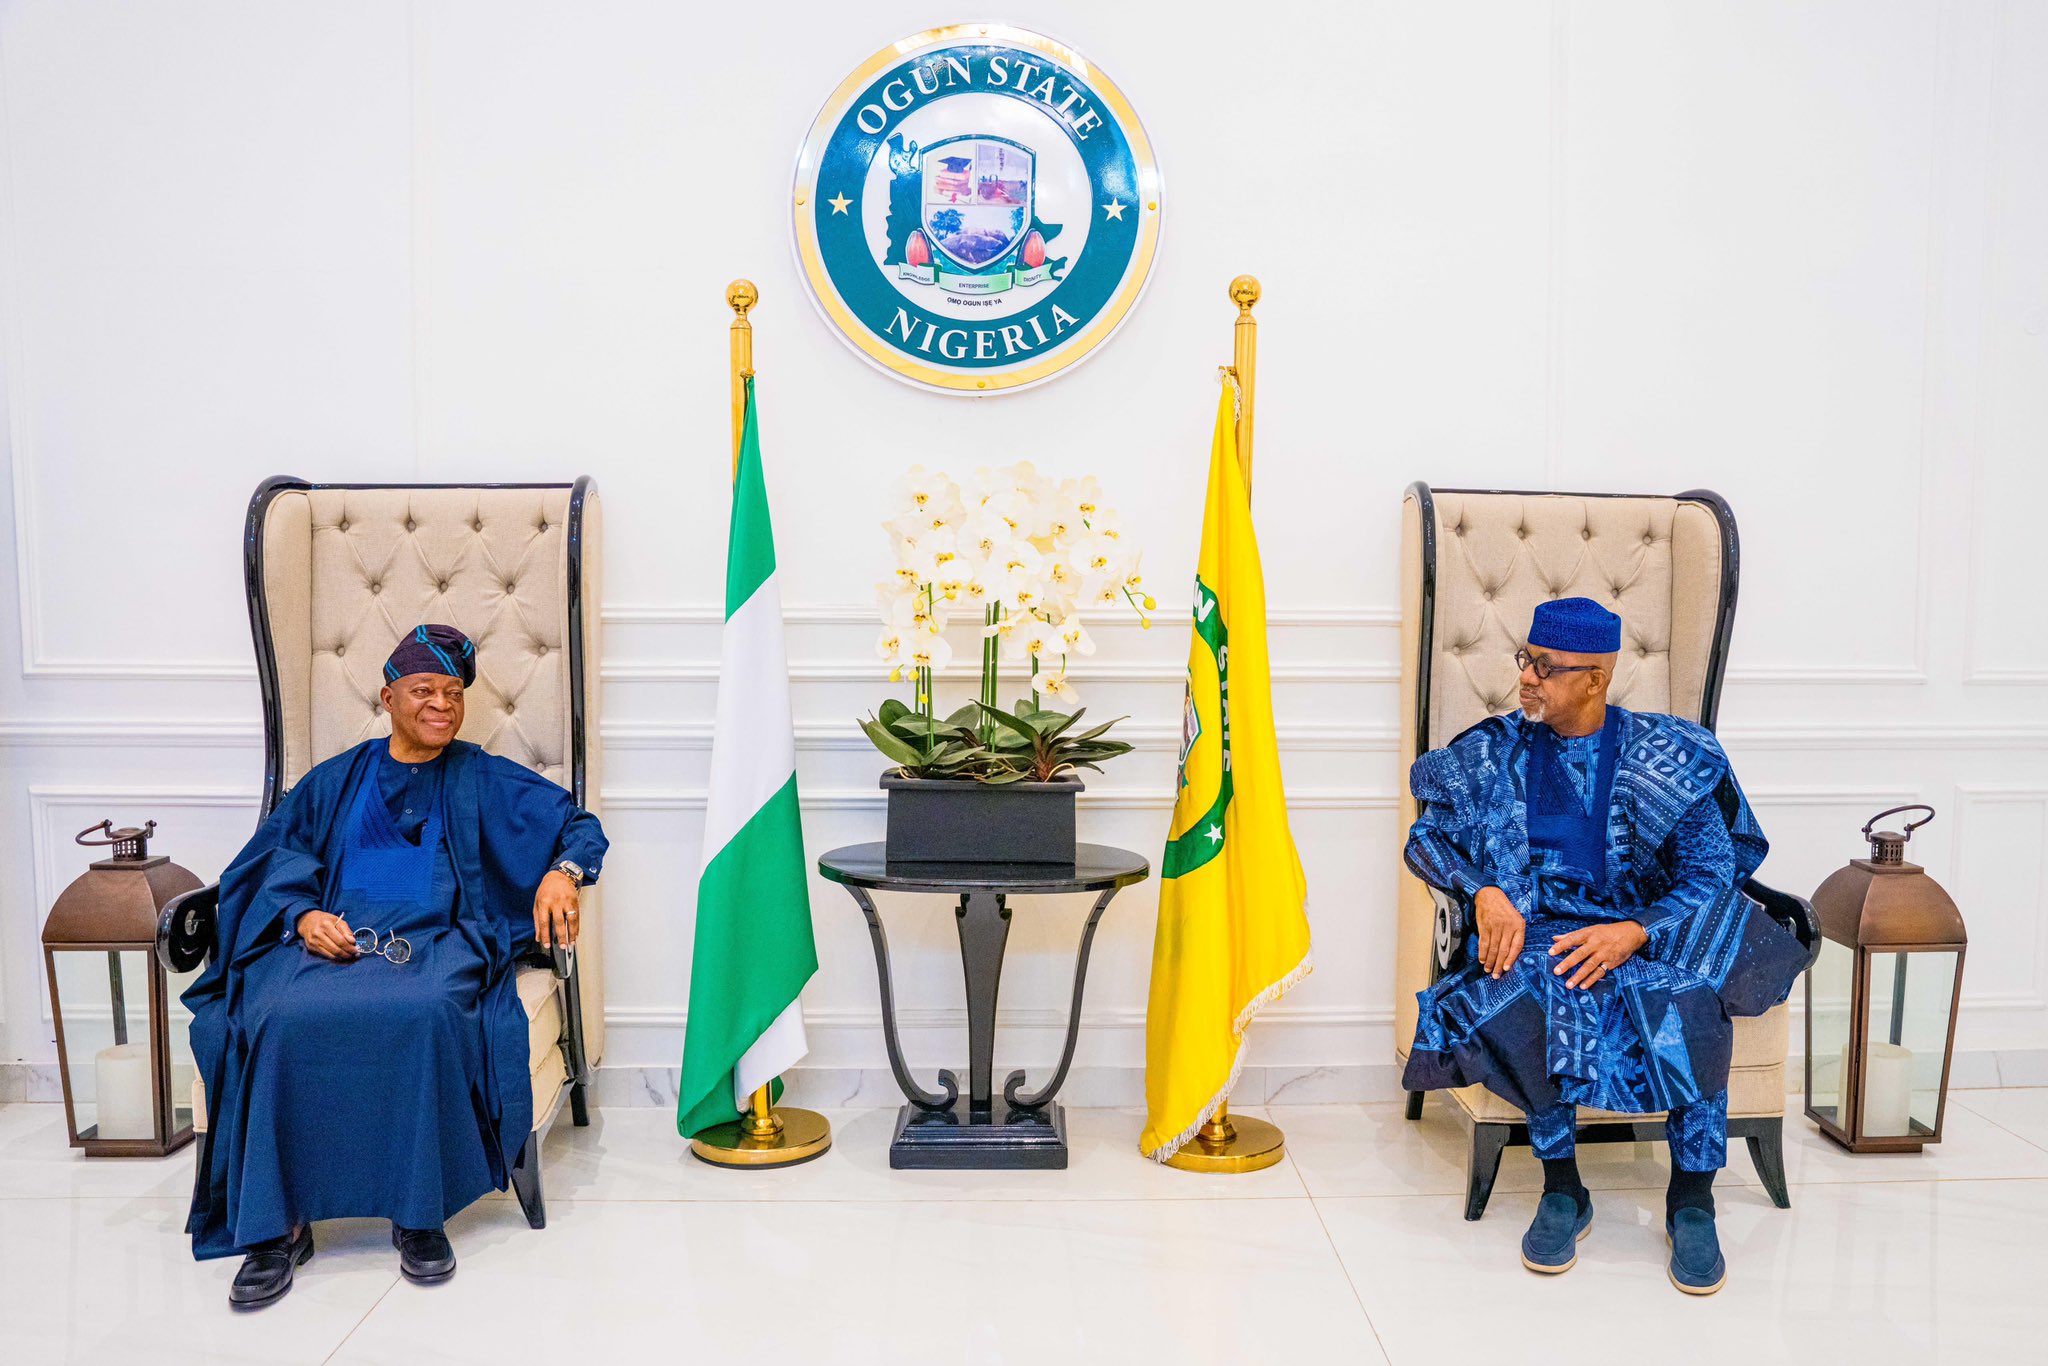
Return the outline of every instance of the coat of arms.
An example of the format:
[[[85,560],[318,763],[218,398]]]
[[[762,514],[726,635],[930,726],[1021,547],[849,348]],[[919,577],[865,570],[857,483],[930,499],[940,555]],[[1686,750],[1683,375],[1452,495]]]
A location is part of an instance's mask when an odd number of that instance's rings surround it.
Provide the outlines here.
[[[989,392],[1038,382],[1093,351],[1129,313],[1145,285],[1156,250],[1160,219],[1159,178],[1142,126],[1102,70],[1043,36],[996,24],[936,29],[880,50],[846,80],[819,116],[798,158],[795,229],[798,257],[821,310],[860,353],[899,376],[943,390]]]

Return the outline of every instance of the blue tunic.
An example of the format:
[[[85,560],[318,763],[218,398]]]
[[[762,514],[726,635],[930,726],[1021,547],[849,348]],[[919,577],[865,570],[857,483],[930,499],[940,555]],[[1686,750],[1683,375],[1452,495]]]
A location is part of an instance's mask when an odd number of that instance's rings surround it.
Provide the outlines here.
[[[513,986],[517,958],[532,947],[531,907],[537,884],[558,858],[573,858],[594,878],[607,845],[596,820],[539,775],[459,741],[425,765],[400,764],[380,738],[319,765],[290,793],[223,876],[217,951],[184,999],[193,1011],[192,1044],[207,1090],[211,1134],[188,1225],[199,1258],[232,1255],[309,1219],[382,1216],[403,1227],[434,1227],[490,1189],[501,1189],[532,1122],[526,1021]],[[412,955],[403,965],[373,954],[337,964],[306,951],[293,930],[301,913],[315,907],[341,915],[351,927],[406,939]]]
[[[1408,838],[1407,863],[1426,883],[1474,896],[1487,885],[1500,887],[1526,919],[1525,947],[1514,966],[1496,981],[1478,967],[1475,935],[1466,964],[1419,994],[1420,1016],[1404,1083],[1411,1090],[1482,1084],[1529,1113],[1582,1104],[1630,1114],[1715,1101],[1726,1087],[1735,1015],[1758,1014],[1786,998],[1806,960],[1798,941],[1739,890],[1769,848],[1712,733],[1676,718],[1609,707],[1605,732],[1573,741],[1517,714],[1491,718],[1416,761],[1410,786],[1424,807]],[[1568,930],[1622,919],[1642,923],[1649,942],[1589,990],[1567,988],[1547,950]],[[1567,797],[1586,804],[1575,814],[1560,802],[1545,751],[1556,756]]]

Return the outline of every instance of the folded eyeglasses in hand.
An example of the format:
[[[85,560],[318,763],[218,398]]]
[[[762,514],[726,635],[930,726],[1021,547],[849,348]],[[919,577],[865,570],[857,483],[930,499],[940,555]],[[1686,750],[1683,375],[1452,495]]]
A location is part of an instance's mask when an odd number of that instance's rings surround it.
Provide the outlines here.
[[[403,964],[409,961],[411,954],[410,942],[394,933],[380,946],[378,932],[368,926],[354,929],[353,935],[357,948],[361,953],[381,956],[395,964]]]

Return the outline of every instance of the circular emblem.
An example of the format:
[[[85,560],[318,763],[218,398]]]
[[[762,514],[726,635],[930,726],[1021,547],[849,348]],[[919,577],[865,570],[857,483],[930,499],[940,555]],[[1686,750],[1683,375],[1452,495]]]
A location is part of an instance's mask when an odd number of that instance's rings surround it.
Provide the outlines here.
[[[1129,103],[1101,70],[1061,44],[1025,30],[987,23],[934,29],[883,49],[850,74],[824,106],[799,152],[794,187],[794,238],[798,259],[820,309],[852,346],[874,363],[911,382],[947,391],[994,392],[1039,383],[1084,358],[1111,335],[1136,303],[1149,275],[1161,227],[1161,184],[1149,142]]]

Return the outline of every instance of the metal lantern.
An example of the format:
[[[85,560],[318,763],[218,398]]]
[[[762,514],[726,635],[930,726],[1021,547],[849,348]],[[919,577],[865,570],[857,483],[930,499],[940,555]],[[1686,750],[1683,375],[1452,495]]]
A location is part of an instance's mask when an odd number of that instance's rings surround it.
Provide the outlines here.
[[[180,1148],[194,1137],[189,1099],[173,1097],[167,973],[154,954],[159,912],[172,897],[201,887],[198,877],[164,857],[148,855],[146,843],[156,824],[116,830],[106,820],[75,837],[80,846],[111,846],[113,856],[96,861],[56,899],[42,932],[70,1144],[94,1156],[160,1156]],[[131,992],[146,985],[146,1004],[131,999]]]
[[[1854,1152],[1913,1152],[1941,1138],[1967,934],[1960,912],[1948,894],[1920,866],[1904,861],[1903,851],[1913,831],[1935,818],[1933,807],[1911,804],[1880,813],[1862,828],[1872,852],[1830,875],[1811,900],[1824,940],[1805,987],[1807,1114],[1828,1137]],[[1898,832],[1871,830],[1884,817],[1916,810],[1927,814]]]

